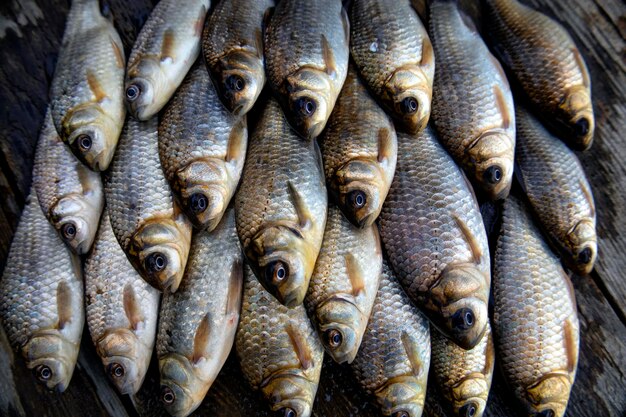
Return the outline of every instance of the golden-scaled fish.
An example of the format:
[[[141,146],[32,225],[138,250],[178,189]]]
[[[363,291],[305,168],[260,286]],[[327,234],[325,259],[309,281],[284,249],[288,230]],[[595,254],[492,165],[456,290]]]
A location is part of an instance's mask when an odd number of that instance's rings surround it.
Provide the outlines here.
[[[161,0],[156,6],[137,37],[128,61],[125,83],[125,95],[127,107],[134,118],[145,121],[156,115],[171,98],[200,53],[200,42],[206,14],[211,0]]]
[[[370,95],[357,74],[354,66],[350,65],[347,77],[325,131],[319,140],[323,158],[325,175],[329,190],[346,217],[357,227],[367,227],[374,223],[379,214],[389,189],[395,170],[397,155],[397,142],[395,129],[391,120]]]
[[[351,365],[358,382],[370,395],[374,395],[383,415],[397,417],[420,417],[423,409],[430,363],[430,334],[428,321],[411,302],[397,281],[385,260],[383,264],[380,284],[369,321],[358,354]]]
[[[495,358],[491,329],[488,323],[484,334],[480,342],[472,349],[466,350],[458,346],[437,331],[433,331],[431,335],[431,373],[437,386],[448,408],[455,416],[464,417],[481,417],[485,410],[492,380]]]
[[[260,390],[270,407],[277,415],[287,417],[310,417],[319,381],[324,351],[316,333],[302,305],[291,308],[282,305],[269,293],[265,290],[254,276],[250,268],[245,266],[244,287],[241,317],[236,336],[236,349],[244,376],[255,390]]]
[[[359,348],[370,314],[380,279],[382,264],[382,254],[377,227],[373,224],[361,230],[352,225],[343,215],[337,206],[331,204],[328,211],[328,217],[322,245],[304,302],[310,317],[317,330],[323,345],[331,357],[338,363],[352,362]]]
[[[264,15],[267,9],[273,6],[275,0],[221,0],[207,19],[203,33],[202,48],[207,68],[224,106],[235,115],[244,115],[252,108],[262,90],[265,83],[265,76],[262,28]]]
[[[292,307],[303,302],[322,242],[327,212],[327,193],[325,187],[321,157],[316,141],[302,141],[288,124],[279,105],[274,99],[270,99],[263,110],[260,121],[250,140],[240,187],[235,197],[237,230],[246,256],[254,272],[265,288],[283,304]]]
[[[121,394],[136,394],[142,384],[150,362],[155,341],[157,320],[159,308],[159,292],[146,283],[130,263],[113,232],[107,210],[103,213],[94,247],[85,261],[85,289],[87,322],[93,342],[105,368],[106,374]]]
[[[48,219],[71,250],[80,255],[86,254],[91,247],[95,237],[104,203],[104,197],[103,186],[100,174],[92,171],[76,158],[61,140],[56,131],[49,110],[46,114],[37,147],[33,169],[33,186],[38,198],[41,208]]]
[[[595,123],[592,105],[590,79],[585,62],[571,37],[560,24],[548,17],[515,0],[486,0],[485,5],[485,25],[493,45],[494,52],[513,79],[519,83],[537,111],[543,115],[546,122],[550,122],[561,131],[562,137],[573,149],[582,150],[589,148],[592,144]]]
[[[430,8],[430,33],[437,63],[434,84],[432,119],[442,143],[475,184],[492,200],[507,198],[512,183],[515,143],[515,114],[512,94],[506,77],[500,64],[489,51],[469,17],[463,14],[454,0],[434,1]]]
[[[28,368],[32,370],[37,380],[51,389],[62,392],[66,389],[72,376],[77,359],[84,321],[82,272],[79,258],[70,252],[61,240],[42,212],[35,192],[31,192],[26,202],[19,224],[12,242],[8,258],[0,284],[0,319],[11,345],[22,354]]]
[[[349,55],[349,24],[347,15],[340,0],[292,0],[280,1],[272,11],[271,19],[265,29],[264,46],[267,73],[269,84],[276,94],[289,121],[295,130],[304,138],[311,139],[317,137],[323,130],[330,116],[347,74]]]
[[[358,69],[365,82],[381,103],[400,124],[403,129],[414,134],[426,126],[430,116],[435,62],[432,46],[425,28],[408,0],[359,0],[353,2],[351,13],[351,53]]]
[[[501,232],[497,244],[494,258],[493,307],[493,319],[492,323],[500,368],[511,389],[524,406],[527,415],[535,417],[562,417],[566,409],[577,366],[579,347],[579,327],[574,290],[558,259],[542,239],[540,232],[533,223],[527,207],[515,196],[511,196],[505,201]]]
[[[597,255],[596,214],[591,188],[580,162],[574,153],[558,139],[552,135],[527,110],[517,107],[517,121],[518,141],[516,150],[517,174],[519,181],[540,221],[563,256],[565,264],[577,273],[586,274],[592,271]]]
[[[159,153],[163,171],[187,216],[196,227],[211,231],[217,226],[234,193],[240,178],[245,158],[248,135],[246,117],[235,116],[224,108],[200,58],[192,68],[172,99],[166,107],[160,119],[159,130]]]
[[[161,308],[157,349],[161,379],[161,401],[172,416],[185,417],[195,410],[201,403],[229,355],[234,342],[241,306],[243,278],[243,258],[235,227],[234,210],[230,208],[213,232],[199,231],[194,235],[185,276],[177,293],[165,293]]]
[[[380,231],[383,244],[389,256],[390,263],[410,298],[421,308],[436,327],[460,346],[466,349],[474,347],[482,338],[488,319],[487,307],[490,289],[490,259],[486,233],[477,202],[470,185],[460,169],[439,143],[432,129],[428,127],[415,137],[398,133],[398,161],[396,173],[388,196],[380,216]]]
[[[132,118],[127,118],[115,157],[105,181],[105,194],[112,227],[119,242],[134,266],[149,284],[162,291],[169,287],[173,293],[177,289],[183,275],[189,251],[192,227],[190,222],[178,206],[160,164],[158,150],[157,117],[142,123]]]
[[[124,80],[125,57],[121,40],[112,23],[101,15],[98,0],[74,0],[67,18],[67,22],[51,88],[50,111],[57,131],[64,142],[69,146],[76,157],[93,170],[102,171],[107,169],[113,156],[124,121],[125,114],[123,86]]]

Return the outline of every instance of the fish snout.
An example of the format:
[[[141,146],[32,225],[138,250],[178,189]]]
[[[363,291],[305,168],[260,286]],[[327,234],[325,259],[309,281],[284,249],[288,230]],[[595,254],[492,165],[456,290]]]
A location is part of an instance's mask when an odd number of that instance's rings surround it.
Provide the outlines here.
[[[425,396],[424,388],[426,384],[422,384],[416,377],[410,376],[404,376],[392,380],[383,386],[382,388],[375,392],[376,398],[381,408],[382,414],[386,416],[399,417],[417,417],[422,415]]]
[[[149,362],[150,353],[139,341],[134,333],[128,329],[118,329],[107,334],[98,341],[96,348],[98,353],[101,358],[106,372],[109,378],[121,394],[135,394],[140,388],[146,373]]]
[[[469,416],[472,417],[479,417],[483,415],[486,405],[487,397],[489,393],[490,384],[485,379],[484,374],[476,373],[467,377],[451,388],[452,393],[453,405],[456,415],[463,417]]]
[[[587,149],[591,146],[595,129],[595,121],[590,94],[588,89],[583,86],[576,86],[569,90],[564,99],[560,105],[561,109],[566,115],[571,134],[574,138],[571,142],[576,150],[583,151]]]
[[[195,398],[202,395],[204,383],[197,378],[193,371],[193,367],[187,358],[177,354],[170,353],[159,359],[159,368],[161,377],[160,400],[170,415],[183,417],[188,415],[192,412],[200,405],[202,398]],[[198,388],[196,393],[194,388]]]
[[[548,416],[557,417],[562,417],[565,413],[571,389],[572,382],[569,376],[561,373],[551,373],[544,376],[537,382],[526,389],[526,396],[529,416],[538,417],[544,417]]]
[[[317,326],[321,341],[329,355],[338,363],[351,363],[356,356],[362,339],[366,324],[366,320],[355,304],[347,300],[334,298],[329,300],[318,306],[315,312]]]
[[[113,149],[107,149],[106,133],[98,123],[94,123],[91,118],[89,123],[85,123],[72,130],[68,137],[67,142],[74,155],[83,163],[91,169],[95,171],[102,171],[107,169],[113,154]]]
[[[512,184],[514,160],[514,154],[515,140],[510,137],[505,131],[497,130],[482,133],[471,145],[467,151],[467,156],[474,169],[474,180],[486,193],[490,199],[495,200],[505,199],[508,195]]]
[[[330,95],[333,89],[329,78],[327,74],[320,71],[307,68],[304,68],[289,76],[286,81],[286,88],[288,92],[288,118],[293,128],[300,136],[310,140],[316,138],[322,132],[327,122],[334,103]]]
[[[340,208],[348,220],[356,227],[363,228],[370,226],[377,218],[382,208],[383,198],[381,198],[381,191],[384,187],[384,181],[380,172],[370,161],[362,160],[352,160],[340,167],[335,173],[335,183],[333,186]]]
[[[134,118],[141,121],[145,121],[151,118],[158,110],[155,109],[154,100],[155,89],[152,82],[144,78],[130,78],[125,85],[125,100],[127,109]]]
[[[252,107],[260,94],[265,83],[265,72],[262,60],[256,55],[246,51],[235,51],[228,54],[224,58],[220,59],[216,73],[213,79],[224,105],[229,111],[235,115],[242,115],[247,113]]]
[[[276,375],[262,385],[260,389],[270,405],[271,410],[275,412],[277,416],[286,417],[296,417],[309,416],[311,413],[314,399],[317,388],[317,384],[311,382],[303,376],[296,375],[292,373]]]
[[[388,106],[392,109],[396,119],[400,121],[404,129],[409,133],[417,133],[426,127],[429,120],[431,111],[432,89],[432,83],[429,83],[425,75],[421,69],[417,67],[405,67],[396,71],[390,78],[385,85],[383,95],[383,99],[388,102]]]
[[[33,336],[22,349],[23,356],[26,360],[27,367],[31,370],[38,381],[49,389],[53,389],[59,392],[63,392],[69,384],[73,373],[75,361],[78,351],[78,346],[75,346],[58,334],[48,333]]]

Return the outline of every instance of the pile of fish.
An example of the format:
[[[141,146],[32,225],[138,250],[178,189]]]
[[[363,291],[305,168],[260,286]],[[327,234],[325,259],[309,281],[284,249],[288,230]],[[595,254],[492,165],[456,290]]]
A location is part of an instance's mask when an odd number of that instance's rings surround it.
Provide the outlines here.
[[[281,417],[310,417],[325,353],[339,363],[350,362],[359,385],[374,398],[384,416],[419,417],[423,412],[428,382],[455,416],[481,416],[486,408],[495,362],[528,416],[563,417],[577,369],[579,330],[574,293],[566,268],[581,274],[590,273],[596,258],[595,210],[590,186],[574,152],[591,146],[594,124],[588,71],[572,39],[558,23],[514,0],[483,0],[482,31],[456,1],[432,1],[423,22],[408,0],[354,0],[347,11],[340,0],[219,0],[160,0],[141,30],[128,60],[112,23],[101,15],[97,0],[73,0],[51,90],[51,99],[36,151],[33,182],[0,284],[0,318],[9,338],[40,382],[62,392],[71,381],[85,320],[108,376],[121,394],[137,394],[156,346],[161,382],[160,400],[172,416],[187,416],[200,405],[234,345],[247,381]],[[476,195],[504,206],[497,244],[491,251]]]

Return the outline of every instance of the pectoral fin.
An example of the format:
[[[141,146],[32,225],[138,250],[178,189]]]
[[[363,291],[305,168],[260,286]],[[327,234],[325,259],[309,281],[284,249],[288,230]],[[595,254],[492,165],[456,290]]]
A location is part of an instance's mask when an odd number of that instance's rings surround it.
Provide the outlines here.
[[[228,146],[226,157],[226,162],[228,163],[240,161],[242,160],[247,148],[247,138],[248,134],[247,129],[246,116],[244,115],[238,123],[233,126],[229,135]]]
[[[210,317],[208,312],[202,319],[197,329],[194,337],[193,354],[192,361],[194,364],[198,362],[207,356],[207,347],[209,342],[210,330]]]
[[[502,118],[502,129],[508,129],[511,124],[512,116],[507,105],[506,100],[502,91],[498,85],[495,85],[493,89],[494,94],[497,107]]]
[[[299,193],[297,189],[290,180],[287,184],[292,203],[294,207],[298,217],[298,223],[301,229],[305,229],[310,227],[312,223],[311,220],[312,216],[302,197]]]
[[[321,45],[323,57],[325,65],[325,70],[327,74],[331,77],[335,76],[337,72],[337,67],[334,55],[331,47],[326,37],[322,33],[321,38]]]
[[[134,331],[138,330],[143,325],[144,319],[141,313],[140,304],[138,300],[135,292],[133,286],[129,283],[124,287],[123,296],[123,303],[125,314],[128,320],[130,325],[130,329]]]
[[[167,59],[174,59],[174,55],[176,47],[175,42],[175,32],[171,29],[167,29],[163,35],[161,51],[161,61],[165,61]]]
[[[564,332],[564,345],[567,358],[567,370],[570,374],[576,369],[578,356],[578,351],[577,338],[572,324],[569,319],[565,321],[563,330]]]
[[[314,365],[312,354],[304,336],[299,332],[295,325],[289,323],[286,327],[286,331],[289,337],[295,352],[304,370],[311,369]]]
[[[71,322],[73,317],[72,304],[72,300],[73,296],[70,287],[66,281],[61,281],[57,287],[57,305],[58,323],[57,327],[59,330],[63,330],[67,324]]]
[[[434,51],[430,40],[426,35],[423,40],[422,47],[422,57],[420,63],[420,67],[427,67],[433,65],[434,61]]]
[[[480,264],[483,255],[481,247],[474,235],[465,222],[461,219],[455,214],[452,214],[453,219],[461,231],[472,253],[473,259],[476,264]]]
[[[380,128],[378,132],[378,162],[385,162],[389,160],[393,153],[393,143],[392,132],[387,128]]]
[[[357,259],[350,253],[345,256],[345,261],[347,273],[349,279],[351,284],[352,289],[352,293],[354,297],[358,297],[360,295],[365,293],[365,284],[363,278],[363,272],[359,264]]]
[[[421,359],[420,351],[419,347],[407,332],[403,331],[401,335],[402,344],[405,351],[410,362],[414,377],[415,376],[419,378],[424,371],[424,365]]]
[[[241,306],[243,278],[243,268],[241,260],[236,260],[231,267],[231,272],[229,282],[228,293],[225,314],[228,320],[236,320],[238,319]]]

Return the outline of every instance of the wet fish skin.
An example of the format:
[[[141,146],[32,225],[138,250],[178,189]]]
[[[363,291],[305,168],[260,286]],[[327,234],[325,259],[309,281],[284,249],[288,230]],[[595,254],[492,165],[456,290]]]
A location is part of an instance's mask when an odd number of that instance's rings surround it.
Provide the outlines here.
[[[234,193],[240,178],[245,158],[248,135],[246,118],[233,115],[224,108],[210,80],[205,67],[200,57],[162,113],[159,126],[159,154],[164,173],[182,208],[195,227],[212,231],[220,221]]]
[[[84,321],[82,268],[78,257],[70,252],[46,218],[40,208],[36,193],[31,192],[26,203],[12,243],[8,258],[0,284],[0,319],[11,345],[22,354],[28,368],[32,370],[37,380],[48,388],[62,393],[70,382],[77,359]]]
[[[130,263],[115,236],[112,229],[108,213],[106,208],[101,219],[94,247],[85,260],[85,287],[87,324],[96,350],[102,361],[106,374],[121,394],[136,394],[141,386],[149,366],[155,341],[157,320],[159,309],[159,292],[144,281]]]
[[[105,194],[113,230],[118,240],[135,268],[150,285],[162,291],[168,288],[175,293],[183,276],[190,246],[192,225],[175,202],[173,194],[161,168],[158,152],[157,118],[142,122],[127,117],[116,154],[105,182]]]
[[[596,216],[595,206],[590,185],[580,162],[572,150],[546,130],[537,119],[526,110],[517,106],[518,142],[516,152],[517,176],[534,210],[553,241],[559,249],[567,266],[579,274],[589,274],[593,268],[597,255]]]
[[[330,204],[323,242],[304,302],[308,313],[328,354],[338,363],[351,363],[358,351],[371,311],[379,284],[382,265],[382,254],[377,227],[373,225],[363,229],[356,228],[345,218],[337,206]]]
[[[290,307],[302,304],[322,242],[327,212],[327,194],[325,188],[321,158],[316,142],[301,140],[287,122],[278,103],[271,98],[266,105],[256,129],[250,139],[240,186],[235,198],[237,230],[246,257],[256,275],[266,289],[283,304]]]
[[[316,138],[323,130],[330,116],[347,74],[349,55],[349,40],[350,32],[348,18],[340,0],[295,0],[277,2],[264,34],[264,46],[268,83],[275,93],[288,120],[298,134],[307,139]]]
[[[125,115],[123,88],[125,57],[122,42],[112,23],[100,14],[99,4],[98,0],[78,0],[73,2],[68,16],[60,53],[51,87],[50,111],[57,131],[64,142],[68,145],[75,156],[92,170],[103,171],[107,169],[113,156],[122,127]]]
[[[390,2],[383,0],[360,0],[353,3],[351,14],[351,41],[350,50],[359,72],[370,89],[386,109],[400,124],[403,130],[415,134],[425,128],[430,117],[435,61],[431,43],[425,28],[408,0],[402,0]]]
[[[381,279],[369,322],[358,353],[351,365],[358,382],[370,395],[374,395],[383,415],[417,417],[421,416],[424,404],[431,355],[429,322],[411,302],[396,279],[386,260],[383,260]]]
[[[33,186],[38,198],[41,208],[62,239],[72,251],[79,255],[85,255],[89,250],[93,243],[104,204],[104,195],[103,186],[100,174],[92,171],[76,158],[59,137],[54,126],[49,109],[46,114],[38,142],[33,169]]]
[[[392,121],[371,96],[357,74],[355,66],[350,64],[347,77],[333,112],[325,130],[318,140],[322,152],[326,181],[330,192],[346,217],[356,226],[363,228],[372,225],[379,215],[394,175],[397,157],[397,143],[396,132]]]
[[[171,98],[200,53],[200,42],[206,14],[210,6],[210,0],[161,0],[155,7],[137,37],[128,61],[125,82],[125,92],[126,106],[134,118],[145,121],[156,115]]]
[[[486,330],[480,342],[472,349],[466,350],[458,346],[439,332],[434,331],[431,336],[431,367],[434,380],[448,407],[456,416],[470,416],[481,417],[485,410],[491,385],[495,360],[494,348],[490,325],[487,323]]]
[[[506,381],[529,415],[550,415],[560,417],[564,415],[577,368],[579,339],[579,324],[573,287],[558,259],[543,240],[539,231],[531,219],[528,208],[516,197],[510,196],[505,203],[501,230],[494,258],[494,277],[493,288],[494,310],[492,323],[499,364]]]
[[[483,336],[488,318],[487,310],[490,287],[490,260],[486,234],[478,206],[470,184],[448,154],[438,142],[432,129],[428,127],[415,137],[398,133],[398,164],[392,185],[382,211],[379,222],[382,242],[389,256],[389,261],[410,298],[420,307],[435,326],[465,350],[474,347]]]
[[[157,348],[161,378],[161,400],[170,415],[183,417],[192,413],[201,403],[225,362],[233,345],[241,308],[243,277],[242,263],[243,257],[235,228],[234,211],[231,207],[213,232],[199,231],[194,235],[185,276],[176,294],[166,293],[162,302]]]
[[[515,145],[515,112],[512,94],[505,74],[500,64],[489,51],[470,18],[463,13],[454,1],[435,1],[430,8],[430,34],[438,66],[435,74],[432,118],[442,143],[475,184],[492,200],[506,199],[512,185]]]
[[[583,58],[571,37],[563,27],[554,20],[515,0],[487,0],[484,13],[487,28],[494,51],[511,76],[520,85],[536,111],[544,116],[546,122],[551,122],[560,132],[561,138],[571,147],[577,150],[586,150],[592,145],[595,123],[591,95],[590,77]]]
[[[210,75],[224,105],[229,111],[236,115],[244,115],[252,108],[262,90],[266,80],[265,75],[262,27],[265,11],[274,5],[274,0],[251,1],[243,0],[223,0],[218,3],[213,11],[206,21],[202,42],[202,50]]]

